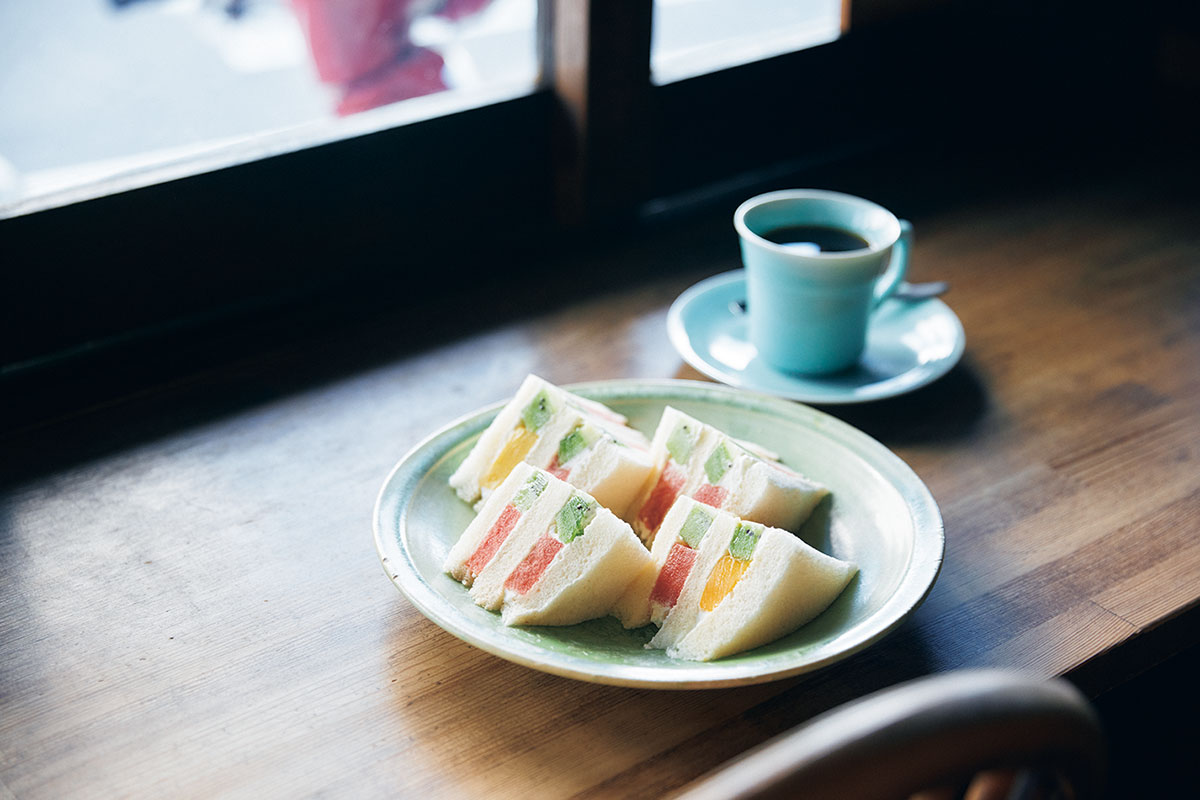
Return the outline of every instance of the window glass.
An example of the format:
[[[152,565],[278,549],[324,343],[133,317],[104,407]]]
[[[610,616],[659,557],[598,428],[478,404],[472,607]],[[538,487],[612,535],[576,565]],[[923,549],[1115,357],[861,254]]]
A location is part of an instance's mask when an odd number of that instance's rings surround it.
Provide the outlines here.
[[[0,217],[19,212],[32,199],[71,190],[90,183],[174,165],[182,175],[235,144],[257,143],[256,157],[311,143],[519,96],[532,90],[537,72],[535,41],[536,0],[37,0],[0,2],[0,26],[5,42],[0,61]]]
[[[652,79],[659,85],[813,46],[835,40],[842,33],[842,0],[655,0],[651,57]]]

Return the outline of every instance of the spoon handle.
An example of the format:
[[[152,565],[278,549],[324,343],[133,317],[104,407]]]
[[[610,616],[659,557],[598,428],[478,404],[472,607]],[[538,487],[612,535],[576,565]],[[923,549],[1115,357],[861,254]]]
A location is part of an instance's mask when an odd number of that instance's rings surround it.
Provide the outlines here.
[[[946,292],[950,288],[947,281],[931,281],[930,282],[914,283],[902,282],[891,296],[895,298],[910,300],[918,300],[936,297]]]

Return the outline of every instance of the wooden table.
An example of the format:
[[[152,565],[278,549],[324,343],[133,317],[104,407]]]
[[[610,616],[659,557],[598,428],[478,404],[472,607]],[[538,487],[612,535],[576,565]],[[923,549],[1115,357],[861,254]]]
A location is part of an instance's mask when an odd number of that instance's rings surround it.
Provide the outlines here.
[[[312,336],[5,435],[0,513],[0,797],[469,797],[660,796],[823,710],[910,677],[988,664],[1070,677],[1093,695],[1196,641],[1200,552],[1200,202],[1186,177],[1165,162],[1025,186],[1014,180],[989,191],[964,191],[971,175],[937,186],[938,203],[901,188],[873,195],[916,223],[914,279],[950,279],[948,299],[967,331],[967,356],[947,377],[909,396],[862,406],[827,409],[880,440],[910,464],[939,501],[946,527],[946,564],[928,600],[895,634],[855,657],[812,675],[738,689],[653,692],[576,682],[524,668],[476,650],[422,617],[384,576],[369,526],[375,494],[396,459],[434,428],[513,391],[529,371],[559,383],[619,377],[699,378],[671,349],[663,323],[670,301],[698,279],[737,266],[728,208],[638,239],[560,258],[574,280],[525,290],[531,301],[448,319],[444,307],[392,315]],[[618,286],[594,277],[611,268],[628,281]]]

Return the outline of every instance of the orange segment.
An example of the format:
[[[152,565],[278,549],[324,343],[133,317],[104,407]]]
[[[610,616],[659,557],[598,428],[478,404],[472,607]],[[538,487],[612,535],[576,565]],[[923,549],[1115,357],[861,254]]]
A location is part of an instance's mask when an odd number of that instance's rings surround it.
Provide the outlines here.
[[[527,430],[523,424],[518,424],[511,434],[481,482],[482,488],[495,489],[528,454],[538,439],[538,433]]]
[[[701,609],[705,611],[712,611],[731,592],[750,564],[750,560],[736,559],[726,552],[714,567],[704,588],[700,602]]]

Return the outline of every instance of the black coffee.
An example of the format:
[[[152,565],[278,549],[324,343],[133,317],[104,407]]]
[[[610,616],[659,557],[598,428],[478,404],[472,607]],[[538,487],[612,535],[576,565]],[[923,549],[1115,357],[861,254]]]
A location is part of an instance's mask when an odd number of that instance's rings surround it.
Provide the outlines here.
[[[855,233],[838,228],[818,225],[791,225],[773,229],[762,234],[763,238],[775,243],[813,252],[844,252],[869,248],[869,242]]]

